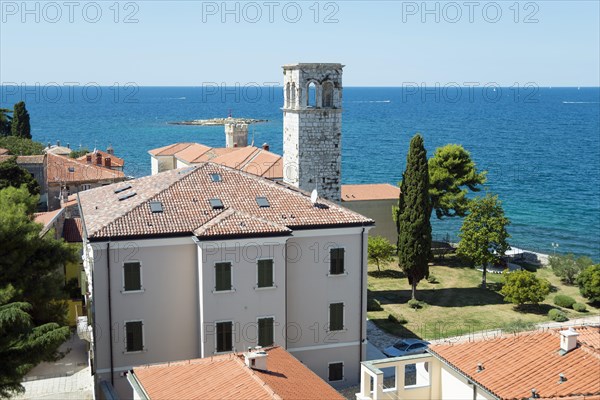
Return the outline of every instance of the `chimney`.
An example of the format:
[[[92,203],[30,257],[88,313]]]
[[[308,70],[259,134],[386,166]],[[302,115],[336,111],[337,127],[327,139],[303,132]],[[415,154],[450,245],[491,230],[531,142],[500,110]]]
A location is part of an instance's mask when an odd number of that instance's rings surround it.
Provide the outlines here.
[[[270,147],[268,143],[263,143],[262,148],[263,150],[268,151],[270,150]]]
[[[113,154],[114,156],[114,150],[112,146],[112,144],[109,144],[108,148],[107,148],[106,152],[112,156]]]
[[[92,154],[87,154],[86,157],[86,162],[88,163],[92,163]]]
[[[70,143],[67,143],[66,147],[70,149]]]
[[[244,353],[244,358],[246,366],[253,369],[264,371],[268,371],[267,366],[267,360],[268,356],[267,352],[259,348],[253,352],[250,348],[247,353]]]
[[[111,158],[109,157],[105,157],[104,162],[105,160],[105,167],[110,168],[111,168]]]
[[[560,331],[560,349],[559,353],[562,355],[566,354],[577,347],[577,336],[579,335],[571,326],[570,328],[562,331]]]
[[[56,145],[58,147],[60,147],[60,140],[57,140]]]
[[[96,164],[98,165],[102,165],[102,155],[99,153],[97,153],[96,156]]]

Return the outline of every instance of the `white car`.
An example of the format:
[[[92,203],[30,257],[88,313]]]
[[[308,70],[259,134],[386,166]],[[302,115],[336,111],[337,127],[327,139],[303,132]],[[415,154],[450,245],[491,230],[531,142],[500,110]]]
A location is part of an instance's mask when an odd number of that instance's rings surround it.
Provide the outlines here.
[[[384,349],[383,352],[386,356],[391,357],[397,357],[425,353],[429,344],[429,342],[417,339],[399,339],[395,344]]]

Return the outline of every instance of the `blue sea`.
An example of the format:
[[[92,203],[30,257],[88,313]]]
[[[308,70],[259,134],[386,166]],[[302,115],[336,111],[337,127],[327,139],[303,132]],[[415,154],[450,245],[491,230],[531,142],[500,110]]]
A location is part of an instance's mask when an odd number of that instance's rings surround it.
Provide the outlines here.
[[[436,147],[451,143],[460,143],[469,151],[480,169],[488,171],[487,190],[498,194],[512,223],[509,228],[512,246],[550,254],[554,251],[586,255],[600,261],[600,88],[431,88],[346,87],[343,96],[343,183],[399,182],[404,168],[409,141],[417,131],[424,136],[428,155],[432,155]],[[0,107],[9,108],[17,101],[24,100],[30,113],[33,139],[54,144],[58,140],[76,149],[80,146],[103,149],[112,143],[116,154],[126,160],[126,174],[138,177],[150,174],[150,158],[147,150],[177,142],[191,141],[213,146],[224,146],[223,127],[179,126],[167,124],[174,121],[232,116],[265,119],[269,122],[251,126],[250,138],[257,145],[268,142],[273,152],[282,153],[282,115],[283,93],[280,87],[103,87],[26,87],[4,86],[0,94]],[[438,221],[433,217],[434,238],[456,240],[461,219]],[[551,243],[558,243],[560,247],[553,249]]]

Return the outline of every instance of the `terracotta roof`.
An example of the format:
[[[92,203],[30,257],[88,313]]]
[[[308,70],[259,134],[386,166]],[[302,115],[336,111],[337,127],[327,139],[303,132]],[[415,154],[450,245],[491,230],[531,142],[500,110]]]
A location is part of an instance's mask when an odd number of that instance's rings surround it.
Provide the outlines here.
[[[73,151],[69,147],[59,146],[54,145],[49,148],[44,149],[45,152],[49,154],[63,155],[67,155],[71,153]]]
[[[74,243],[79,243],[83,241],[82,238],[83,237],[82,230],[81,218],[74,217],[76,218],[66,218],[64,222],[63,229],[63,237],[67,242]]]
[[[155,149],[149,151],[150,154],[156,156],[174,156],[177,152],[181,151],[194,144],[195,143],[177,143]]]
[[[16,159],[17,164],[43,164],[45,156],[43,155],[30,155],[28,156],[16,156]],[[13,157],[15,157],[14,155],[0,155],[0,162],[3,162]]]
[[[213,163],[204,163],[197,166],[163,172],[159,174],[85,191],[78,194],[82,210],[84,224],[89,238],[166,236],[195,234],[205,237],[212,235],[244,236],[249,235],[278,235],[289,233],[289,229],[324,227],[372,225],[372,220],[331,202],[320,200],[316,206],[312,205],[309,194],[292,187]],[[150,208],[150,201],[161,201],[162,212],[153,213]],[[223,208],[213,209],[209,201],[215,198],[222,200]],[[270,207],[258,207],[256,197],[266,197]],[[222,182],[213,182],[210,174],[219,174]],[[230,209],[236,214],[216,217]],[[115,193],[119,188],[125,190]]]
[[[213,148],[197,143],[176,143],[172,145],[148,151],[152,156],[172,156],[180,160],[189,164],[197,164],[208,161],[220,164],[271,179],[283,179],[283,164],[282,157],[279,155],[255,146],[224,148]]]
[[[341,190],[341,197],[342,201],[380,200],[392,199],[397,200],[400,195],[400,188],[390,184],[384,183],[382,184],[366,184],[342,185]]]
[[[267,348],[267,372],[249,368],[245,364],[243,355],[233,353],[188,361],[133,368],[132,374],[151,400],[170,399],[202,400],[207,399],[272,399],[295,400],[325,399],[338,400],[345,399],[330,386],[285,350],[279,347]]]
[[[564,355],[559,355],[560,341],[559,330],[525,332],[509,336],[475,342],[468,342],[452,345],[434,345],[429,348],[431,352],[501,399],[526,399],[531,397],[531,389],[535,388],[541,399],[560,398],[590,398],[600,396],[600,352],[597,346],[600,339],[600,327],[580,327],[574,329],[581,334],[578,338],[579,346]],[[565,382],[559,383],[559,376],[562,372],[566,378]],[[477,367],[480,362],[484,369],[477,373]]]
[[[124,172],[109,169],[67,157],[48,153],[47,177],[49,183],[54,182],[90,182],[103,180],[114,181],[120,181],[125,179]]]
[[[86,162],[87,158],[86,159],[87,155],[92,155],[92,163],[96,164],[96,154],[100,154],[102,156],[102,160],[103,164],[105,158],[110,158],[111,160],[111,166],[122,167],[124,166],[124,161],[123,159],[110,154],[104,151],[98,150],[94,151],[96,152],[91,152],[76,159],[80,161]]]
[[[49,226],[60,213],[64,211],[63,209],[57,209],[57,210],[46,212],[34,213],[34,221],[37,223],[44,225],[44,233],[48,230],[50,226]]]
[[[9,153],[9,150],[4,148],[0,148],[0,155],[4,155]]]

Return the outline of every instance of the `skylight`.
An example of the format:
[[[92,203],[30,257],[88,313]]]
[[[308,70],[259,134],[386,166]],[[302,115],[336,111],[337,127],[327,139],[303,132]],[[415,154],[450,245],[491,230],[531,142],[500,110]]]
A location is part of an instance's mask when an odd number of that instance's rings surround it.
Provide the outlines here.
[[[213,198],[209,200],[212,209],[223,209],[224,207],[223,203],[222,203],[221,199],[217,198]]]
[[[214,173],[215,174],[210,174],[212,181],[213,182],[221,182],[222,180],[222,178],[220,174]]]
[[[161,202],[159,201],[151,201],[149,202],[150,208],[152,213],[162,213],[163,211],[163,206]]]
[[[114,192],[115,194],[120,193],[126,190],[131,188],[133,186],[129,185],[126,185],[126,186],[119,188],[115,189]]]
[[[259,207],[262,208],[266,208],[270,207],[270,204],[267,198],[265,197],[256,197],[256,201]]]
[[[75,168],[73,167],[69,167],[68,170],[69,172],[74,173],[75,172]]]
[[[118,197],[118,200],[121,201],[125,200],[132,197],[136,195],[136,192],[130,192],[125,194],[124,194]]]

